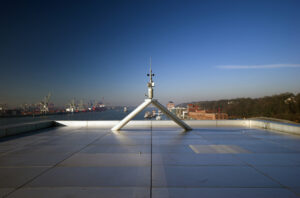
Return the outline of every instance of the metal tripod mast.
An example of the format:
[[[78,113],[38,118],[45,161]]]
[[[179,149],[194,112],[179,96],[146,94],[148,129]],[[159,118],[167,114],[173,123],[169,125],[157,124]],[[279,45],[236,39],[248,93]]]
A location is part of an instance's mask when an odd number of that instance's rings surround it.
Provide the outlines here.
[[[148,97],[145,101],[129,114],[115,126],[111,129],[114,131],[117,131],[121,129],[123,127],[139,113],[143,110],[149,105],[152,104],[162,111],[165,115],[166,115],[171,119],[185,130],[191,130],[193,129],[181,120],[175,115],[171,112],[165,107],[161,104],[155,99],[153,99],[153,89],[154,85],[153,78],[154,74],[152,72],[152,65],[151,56],[150,58],[150,70],[149,74],[146,75],[149,76],[149,82],[147,83],[148,91]]]

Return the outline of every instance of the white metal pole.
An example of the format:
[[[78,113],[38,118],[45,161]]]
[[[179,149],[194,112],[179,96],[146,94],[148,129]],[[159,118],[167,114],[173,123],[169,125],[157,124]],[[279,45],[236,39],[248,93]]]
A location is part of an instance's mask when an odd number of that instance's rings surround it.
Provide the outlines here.
[[[124,126],[139,113],[144,109],[150,104],[151,104],[151,99],[144,99],[146,100],[133,111],[129,114],[115,126],[110,130],[117,131],[119,130]]]
[[[193,129],[181,120],[175,115],[167,109],[161,104],[156,100],[152,99],[152,104],[162,111],[162,112],[166,115],[176,123],[184,129],[187,130],[191,130]]]

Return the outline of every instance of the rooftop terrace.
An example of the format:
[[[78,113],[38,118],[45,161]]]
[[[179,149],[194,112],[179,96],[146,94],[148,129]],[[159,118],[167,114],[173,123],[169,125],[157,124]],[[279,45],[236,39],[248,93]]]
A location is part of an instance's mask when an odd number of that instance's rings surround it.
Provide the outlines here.
[[[126,198],[132,197],[159,198],[170,197],[174,198],[225,197],[252,197],[276,198],[296,197],[300,196],[300,136],[246,127],[193,127],[193,131],[183,132],[180,128],[159,126],[151,123],[113,133],[109,127],[85,126],[79,125],[43,129],[25,134],[0,139],[0,196],[7,197],[37,198],[44,197],[101,197],[110,198],[119,197]]]

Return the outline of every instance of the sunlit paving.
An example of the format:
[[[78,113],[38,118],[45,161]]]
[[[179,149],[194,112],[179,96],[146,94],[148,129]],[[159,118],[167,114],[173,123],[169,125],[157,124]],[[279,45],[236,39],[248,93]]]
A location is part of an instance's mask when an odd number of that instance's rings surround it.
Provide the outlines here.
[[[297,197],[300,187],[300,136],[258,129],[235,127],[199,127],[187,132],[175,127],[161,128],[157,127],[129,129],[114,133],[109,129],[93,128],[76,128],[67,126],[45,129],[18,136],[3,138],[0,143],[0,191],[2,196],[11,197],[26,197],[30,198],[41,197],[174,197],[185,197],[189,198],[204,197]]]

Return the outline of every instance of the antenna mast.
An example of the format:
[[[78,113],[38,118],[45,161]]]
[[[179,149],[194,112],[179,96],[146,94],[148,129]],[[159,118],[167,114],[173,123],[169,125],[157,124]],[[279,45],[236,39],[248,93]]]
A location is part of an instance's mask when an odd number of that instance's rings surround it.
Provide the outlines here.
[[[153,98],[153,91],[154,83],[152,78],[154,75],[152,72],[152,65],[151,56],[150,58],[150,73],[147,74],[148,77],[149,75],[149,82],[147,83],[148,91],[148,98],[140,105],[124,118],[116,125],[112,128],[112,131],[117,131],[121,129],[123,127],[132,119],[139,113],[145,109],[148,105],[152,104],[155,106],[171,119],[185,130],[192,130],[192,128],[186,124],[175,115],[171,112],[165,107],[158,102],[158,100],[154,99]]]
[[[152,80],[152,60],[150,55],[150,82],[154,82]]]
[[[152,78],[155,74],[152,73],[152,61],[150,56],[150,73],[146,75],[150,77],[148,84],[147,82],[148,90],[148,98],[151,99],[153,98],[153,91],[154,83]]]

